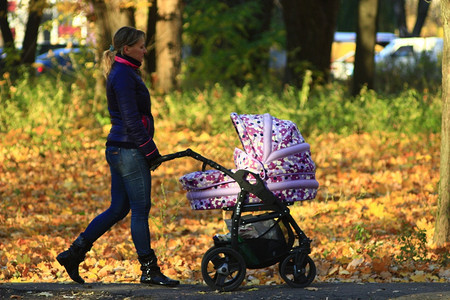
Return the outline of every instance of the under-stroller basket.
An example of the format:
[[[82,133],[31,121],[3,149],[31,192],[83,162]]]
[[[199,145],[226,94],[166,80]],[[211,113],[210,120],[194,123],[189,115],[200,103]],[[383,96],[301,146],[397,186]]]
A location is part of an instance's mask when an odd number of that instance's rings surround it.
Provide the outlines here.
[[[245,221],[254,218],[253,214],[241,217],[244,221],[245,225],[240,225],[238,231],[239,237],[239,241],[238,245],[239,251],[244,258],[248,268],[260,268],[272,265],[282,257],[288,253],[292,246],[290,237],[289,239],[288,229],[280,219],[276,220],[272,219],[265,220],[263,219],[250,222]],[[229,229],[231,229],[231,220],[225,220],[226,223]]]

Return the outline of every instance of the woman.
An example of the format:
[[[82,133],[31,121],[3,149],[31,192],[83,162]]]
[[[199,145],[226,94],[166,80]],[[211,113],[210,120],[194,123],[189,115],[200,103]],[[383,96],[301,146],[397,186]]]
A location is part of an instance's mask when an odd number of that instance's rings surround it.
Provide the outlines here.
[[[176,286],[180,282],[171,279],[162,274],[158,266],[156,256],[150,245],[150,236],[148,220],[151,203],[151,180],[150,167],[153,161],[160,156],[157,148],[153,140],[154,130],[154,123],[151,111],[150,94],[140,76],[139,69],[146,53],[145,40],[145,33],[132,27],[122,27],[114,34],[113,43],[110,49],[104,52],[103,57],[104,73],[107,79],[107,98],[112,127],[108,136],[106,146],[106,159],[110,167],[111,175],[111,203],[109,208],[92,220],[83,233],[80,234],[67,251],[60,253],[57,257],[58,262],[65,267],[71,279],[79,283],[85,283],[78,273],[78,267],[96,240],[131,211],[131,233],[141,266],[142,274],[140,282],[168,286]]]

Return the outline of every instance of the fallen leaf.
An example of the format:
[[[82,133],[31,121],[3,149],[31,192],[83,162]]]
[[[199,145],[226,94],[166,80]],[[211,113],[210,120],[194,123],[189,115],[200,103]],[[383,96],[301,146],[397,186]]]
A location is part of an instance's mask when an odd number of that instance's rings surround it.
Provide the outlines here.
[[[361,257],[361,258],[354,259],[348,264],[347,269],[347,270],[351,271],[349,270],[354,270],[358,268],[364,261],[364,258]]]
[[[36,296],[51,297],[55,296],[51,293],[49,292],[39,292],[41,293],[37,293]]]

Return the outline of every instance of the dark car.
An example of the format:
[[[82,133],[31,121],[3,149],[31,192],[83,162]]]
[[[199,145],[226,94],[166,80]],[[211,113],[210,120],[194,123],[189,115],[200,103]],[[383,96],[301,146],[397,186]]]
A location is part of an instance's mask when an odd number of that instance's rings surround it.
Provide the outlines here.
[[[61,72],[67,74],[73,73],[74,72],[81,67],[84,68],[93,66],[94,60],[94,54],[90,49],[78,48],[64,48],[52,49],[47,52],[37,56],[35,60],[34,66],[38,74],[49,72]]]

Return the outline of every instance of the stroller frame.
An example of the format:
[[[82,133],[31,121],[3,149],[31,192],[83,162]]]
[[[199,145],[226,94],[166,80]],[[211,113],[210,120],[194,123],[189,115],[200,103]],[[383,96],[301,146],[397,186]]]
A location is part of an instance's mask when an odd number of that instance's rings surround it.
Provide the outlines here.
[[[235,206],[221,209],[232,212],[231,223],[231,240],[223,242],[215,241],[215,245],[206,252],[202,261],[202,274],[205,281],[211,288],[222,291],[230,291],[239,287],[245,277],[245,271],[248,264],[239,252],[239,246],[240,242],[239,231],[240,226],[266,220],[278,219],[277,223],[282,221],[287,229],[289,250],[271,260],[258,264],[249,263],[249,268],[256,269],[270,266],[278,262],[280,275],[290,287],[306,287],[313,281],[316,274],[316,267],[309,255],[311,251],[311,241],[301,229],[292,216],[288,207],[268,189],[259,175],[247,170],[240,169],[234,172],[188,148],[186,150],[162,156],[157,159],[151,168],[153,172],[161,163],[178,158],[191,157],[202,162],[202,172],[209,166],[224,173],[233,179],[238,183],[240,190]],[[245,203],[250,193],[258,197],[263,202],[257,203]],[[242,218],[242,212],[261,212],[263,211],[268,213]],[[212,262],[213,268],[212,274],[208,267]],[[298,246],[293,247],[297,239]],[[255,182],[249,182],[249,177]]]

